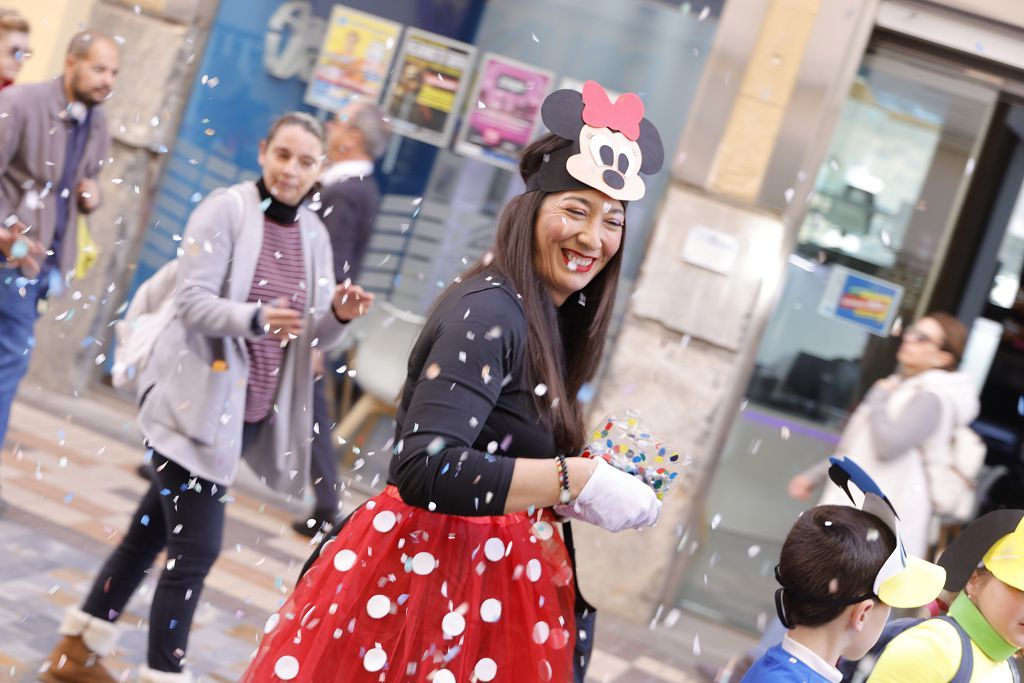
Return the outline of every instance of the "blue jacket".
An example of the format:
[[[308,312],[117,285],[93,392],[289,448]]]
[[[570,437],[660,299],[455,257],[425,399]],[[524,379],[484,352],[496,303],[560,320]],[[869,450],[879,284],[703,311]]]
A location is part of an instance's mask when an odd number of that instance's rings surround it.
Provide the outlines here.
[[[830,683],[828,679],[815,671],[805,663],[783,649],[779,644],[770,649],[750,667],[739,683]]]

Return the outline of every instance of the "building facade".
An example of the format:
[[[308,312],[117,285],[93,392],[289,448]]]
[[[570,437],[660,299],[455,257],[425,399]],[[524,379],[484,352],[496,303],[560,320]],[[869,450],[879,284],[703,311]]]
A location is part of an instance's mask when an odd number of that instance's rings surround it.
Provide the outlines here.
[[[1024,210],[1015,210],[1024,169],[1019,103],[1024,87],[1024,10],[997,0],[930,2],[907,0],[734,0],[711,2],[636,0],[349,0],[341,10],[325,0],[120,3],[106,0],[93,3],[89,22],[125,36],[125,73],[112,103],[116,157],[105,178],[108,201],[91,223],[102,257],[73,298],[54,304],[40,327],[40,349],[24,391],[39,386],[96,394],[110,359],[110,327],[138,283],[172,257],[189,212],[210,190],[256,173],[256,143],[276,114],[301,107],[325,117],[337,92],[317,72],[322,49],[345,22],[372,14],[371,28],[394,53],[388,75],[365,86],[406,123],[378,166],[384,194],[364,283],[404,310],[423,312],[447,281],[487,250],[501,204],[522,187],[509,166],[516,135],[490,146],[471,136],[490,71],[506,68],[538,93],[593,78],[613,90],[637,90],[665,139],[671,169],[630,211],[623,293],[614,340],[589,410],[592,418],[634,407],[658,436],[691,459],[687,483],[668,497],[660,525],[641,534],[578,533],[582,587],[600,606],[644,621],[677,605],[753,631],[770,609],[773,564],[783,535],[801,506],[784,497],[788,477],[831,451],[845,417],[869,384],[892,369],[895,330],[935,306],[953,311],[973,328],[969,368],[977,374],[991,456],[1019,457],[1021,437],[1011,424],[1017,410],[1003,385],[1022,366],[1004,332],[1020,312],[1019,282],[1024,256]],[[401,107],[401,69],[428,42],[457,85],[419,121]],[[530,130],[529,102],[516,114]]]

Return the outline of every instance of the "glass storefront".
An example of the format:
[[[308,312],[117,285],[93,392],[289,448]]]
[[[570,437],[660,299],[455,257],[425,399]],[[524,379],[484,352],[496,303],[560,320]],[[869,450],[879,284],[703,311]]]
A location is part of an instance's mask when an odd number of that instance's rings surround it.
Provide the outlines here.
[[[997,260],[998,266],[988,298],[988,304],[1009,310],[1015,306],[1021,286],[1021,277],[1024,270],[1024,193],[1019,193],[1015,201],[1008,228],[1000,245]]]
[[[743,407],[730,432],[695,538],[700,544],[677,595],[682,606],[746,629],[758,628],[773,611],[771,598],[775,587],[772,569],[788,527],[806,504],[786,498],[786,484],[794,474],[831,454],[848,413],[875,380],[892,371],[899,328],[921,313],[958,209],[998,95],[993,88],[952,70],[875,47],[866,55],[839,117],[828,153],[817,172],[815,188],[789,258],[783,291],[761,341]]]

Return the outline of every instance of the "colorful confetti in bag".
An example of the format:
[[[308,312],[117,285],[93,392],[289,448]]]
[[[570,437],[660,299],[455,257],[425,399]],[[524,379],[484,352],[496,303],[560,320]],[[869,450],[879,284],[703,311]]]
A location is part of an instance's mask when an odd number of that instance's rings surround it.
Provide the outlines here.
[[[627,410],[623,416],[614,414],[607,416],[591,434],[591,442],[579,453],[583,457],[599,457],[618,469],[639,478],[653,488],[659,500],[663,500],[684,464],[678,453],[669,449],[650,433],[639,418],[639,412]]]

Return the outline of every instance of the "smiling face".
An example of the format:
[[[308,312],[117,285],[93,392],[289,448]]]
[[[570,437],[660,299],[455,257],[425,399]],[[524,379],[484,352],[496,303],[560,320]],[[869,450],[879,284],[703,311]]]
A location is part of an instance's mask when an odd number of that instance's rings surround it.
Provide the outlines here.
[[[607,264],[620,248],[624,229],[625,215],[622,203],[596,190],[588,189],[548,194],[538,210],[534,226],[534,267],[556,305],[560,306],[571,295],[585,288]]]
[[[323,147],[318,137],[298,124],[288,124],[280,127],[270,140],[261,141],[260,145],[259,158],[264,182],[274,199],[290,206],[298,205],[311,189],[320,171],[324,152]]]
[[[1003,639],[1019,648],[1024,646],[1024,592],[1005,583],[986,570],[978,570],[973,573],[966,586],[966,592],[990,625]]]

